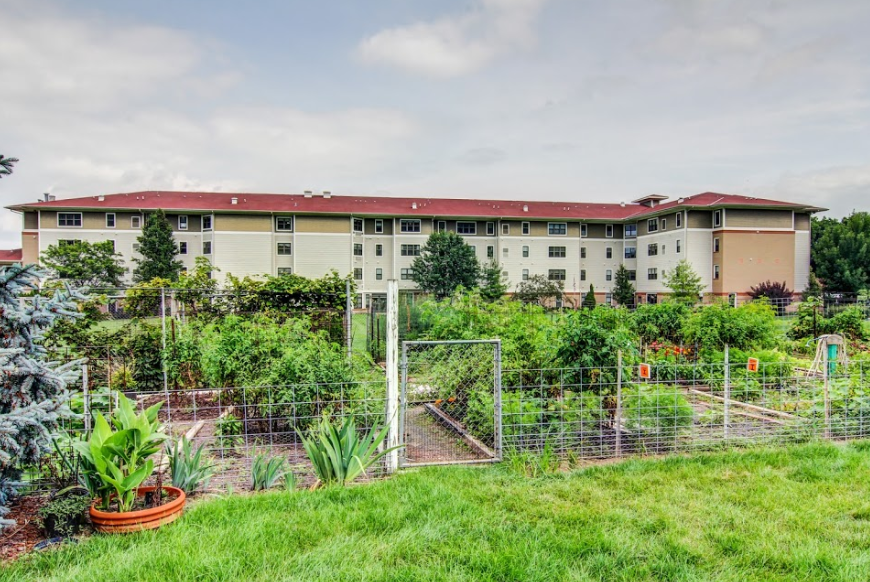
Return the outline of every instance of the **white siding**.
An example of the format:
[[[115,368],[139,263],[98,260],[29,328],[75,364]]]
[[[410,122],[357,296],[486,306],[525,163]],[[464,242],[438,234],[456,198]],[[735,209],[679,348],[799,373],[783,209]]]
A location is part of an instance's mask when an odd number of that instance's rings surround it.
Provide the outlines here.
[[[795,231],[795,257],[794,292],[801,292],[805,290],[808,284],[810,268],[811,252],[811,233],[808,231]]]

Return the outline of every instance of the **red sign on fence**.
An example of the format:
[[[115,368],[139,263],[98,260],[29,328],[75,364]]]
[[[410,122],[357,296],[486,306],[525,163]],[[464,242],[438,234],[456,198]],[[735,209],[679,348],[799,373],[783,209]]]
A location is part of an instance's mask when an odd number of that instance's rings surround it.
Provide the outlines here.
[[[747,366],[747,370],[751,372],[757,372],[759,368],[759,360],[756,358],[749,358],[748,361]]]
[[[639,364],[639,374],[640,378],[649,379],[651,376],[651,365],[644,363]]]

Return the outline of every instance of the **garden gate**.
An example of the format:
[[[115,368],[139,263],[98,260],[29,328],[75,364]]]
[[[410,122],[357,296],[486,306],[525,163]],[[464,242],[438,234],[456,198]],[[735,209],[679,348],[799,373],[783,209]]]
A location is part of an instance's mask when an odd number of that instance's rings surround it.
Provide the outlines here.
[[[399,415],[400,453],[399,466],[493,462],[502,459],[501,392],[501,345],[499,340],[471,340],[467,341],[403,341],[400,366],[401,384]]]

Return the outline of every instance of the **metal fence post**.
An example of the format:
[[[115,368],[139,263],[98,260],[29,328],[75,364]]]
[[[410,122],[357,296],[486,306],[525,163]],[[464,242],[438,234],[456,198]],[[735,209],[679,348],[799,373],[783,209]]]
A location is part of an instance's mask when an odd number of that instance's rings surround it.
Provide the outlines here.
[[[724,350],[724,394],[723,417],[724,438],[729,439],[730,410],[730,394],[731,390],[730,381],[730,362],[729,345],[725,343]]]
[[[351,282],[348,278],[346,281],[346,303],[345,332],[346,338],[347,357],[350,362],[352,356],[352,329],[353,307],[353,300],[351,296]]]
[[[503,460],[502,435],[503,426],[502,413],[502,402],[501,398],[502,386],[502,371],[501,348],[501,340],[495,342],[494,383],[494,394],[495,422],[494,447],[496,454],[496,459],[499,461]]]
[[[620,457],[622,453],[621,433],[622,415],[622,384],[623,380],[622,375],[623,371],[622,367],[623,355],[622,350],[618,350],[617,355],[617,372],[616,399],[614,416],[615,434],[615,456]]]
[[[85,435],[89,437],[91,430],[90,398],[89,389],[88,367],[86,363],[83,363],[81,367],[82,369],[82,380],[83,402],[83,416]]]
[[[823,377],[824,381],[823,386],[824,410],[824,438],[831,439],[831,414],[830,391],[830,378],[829,359],[826,339],[822,339],[825,343],[823,350]]]
[[[169,404],[168,379],[168,374],[166,358],[167,345],[166,334],[167,336],[166,323],[166,299],[165,288],[161,287],[161,314],[162,336],[162,346],[161,359],[163,371],[163,377],[164,391],[167,403],[167,419],[171,427],[171,410]]]
[[[386,417],[385,421],[389,424],[387,443],[388,448],[398,447],[400,443],[398,410],[400,405],[399,398],[398,349],[398,281],[393,279],[388,281],[387,294],[387,323],[386,346]],[[399,456],[397,448],[386,455],[386,470],[391,473],[396,471],[398,467]]]

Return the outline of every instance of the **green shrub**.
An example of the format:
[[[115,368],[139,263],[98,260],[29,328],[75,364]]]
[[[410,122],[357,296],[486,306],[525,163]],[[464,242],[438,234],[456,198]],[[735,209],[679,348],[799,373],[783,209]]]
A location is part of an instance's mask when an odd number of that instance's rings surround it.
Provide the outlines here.
[[[692,426],[694,411],[686,398],[675,390],[673,386],[653,384],[640,384],[623,388],[623,394],[622,415],[627,429],[647,433],[671,435]]]
[[[697,308],[684,323],[683,331],[685,340],[690,343],[696,344],[701,352],[706,355],[721,351],[726,344],[734,348],[743,349],[758,349],[773,348],[778,337],[774,310],[768,305],[762,302],[746,303],[734,309],[722,301],[716,304]]]
[[[79,533],[88,523],[86,513],[91,503],[91,497],[84,491],[74,490],[60,494],[38,510],[38,516],[46,537],[70,537]]]

